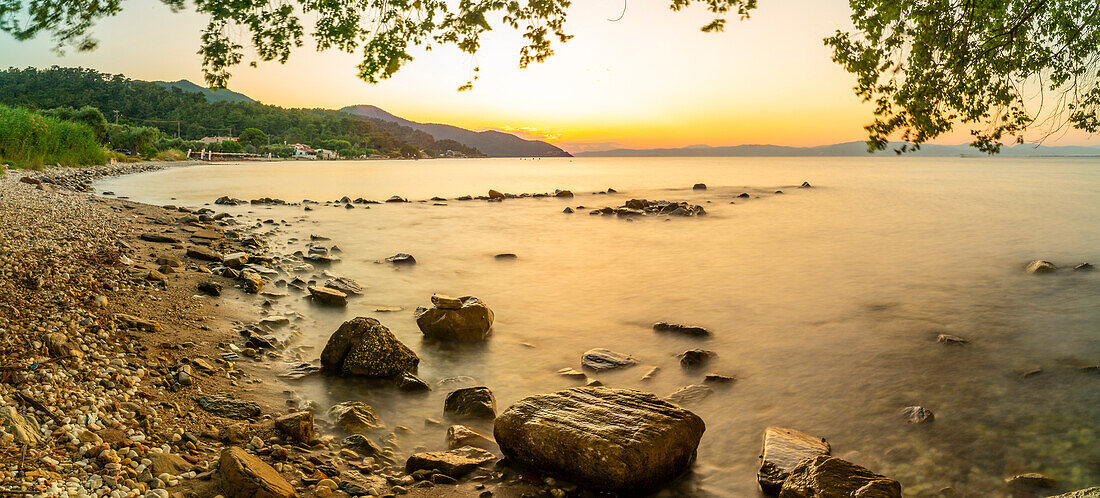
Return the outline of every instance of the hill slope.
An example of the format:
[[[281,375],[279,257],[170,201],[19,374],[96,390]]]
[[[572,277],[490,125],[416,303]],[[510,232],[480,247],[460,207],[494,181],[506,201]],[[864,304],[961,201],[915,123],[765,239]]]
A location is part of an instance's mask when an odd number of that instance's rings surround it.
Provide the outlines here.
[[[238,102],[253,103],[257,101],[243,94],[231,91],[227,89],[215,90],[203,87],[188,80],[184,79],[173,82],[155,81],[151,82],[166,88],[178,88],[185,92],[198,93],[203,94],[208,102]]]
[[[834,156],[868,156],[865,142],[846,142],[836,144],[808,147],[796,147],[760,144],[714,147],[696,145],[680,148],[646,149],[618,149],[578,153],[577,156],[590,157],[734,157],[797,156],[823,157]],[[1038,146],[1030,144],[1003,147],[999,155],[1009,157],[1071,156],[1100,156],[1100,146]],[[985,154],[967,145],[944,145],[924,144],[920,150],[905,153],[904,155],[923,156],[981,156]],[[891,143],[887,150],[877,153],[894,155],[893,149],[900,147],[903,143]]]
[[[343,108],[341,111],[360,117],[387,122],[391,122],[430,134],[437,140],[452,140],[477,149],[490,157],[570,157],[569,153],[551,144],[542,141],[526,140],[507,133],[492,131],[477,132],[445,124],[419,123],[395,116],[375,106],[369,105],[356,105]]]

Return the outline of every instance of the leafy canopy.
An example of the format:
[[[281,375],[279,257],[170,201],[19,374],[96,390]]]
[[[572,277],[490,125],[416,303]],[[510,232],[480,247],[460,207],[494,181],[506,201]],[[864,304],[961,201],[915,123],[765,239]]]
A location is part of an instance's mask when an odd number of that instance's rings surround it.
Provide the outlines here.
[[[1100,0],[850,0],[854,30],[838,31],[824,42],[833,49],[833,59],[856,77],[855,94],[874,104],[875,119],[867,128],[870,150],[884,150],[893,136],[918,147],[962,124],[971,128],[975,146],[993,154],[1008,137],[1020,143],[1025,130],[1041,127],[1049,135],[1068,125],[1094,134],[1100,126],[1097,116],[1100,99]],[[552,43],[569,41],[564,25],[571,0],[161,0],[176,10],[192,7],[210,17],[200,43],[206,81],[212,87],[225,87],[232,68],[244,62],[245,43],[249,43],[258,60],[286,62],[292,50],[304,44],[303,15],[315,20],[311,33],[319,50],[334,49],[362,53],[358,77],[372,83],[391,77],[409,60],[412,47],[432,48],[432,44],[450,44],[472,54],[480,48],[480,36],[497,24],[522,31],[525,42],[519,53],[520,68],[553,55]],[[97,20],[121,12],[121,0],[0,0],[0,28],[23,40],[47,32],[60,48],[93,49],[97,43],[88,33]],[[757,7],[757,0],[671,0],[670,8],[676,12],[699,4],[716,16],[702,31],[723,31],[729,14],[744,19]],[[234,38],[239,27],[248,33],[248,41]],[[459,89],[470,89],[472,80]]]

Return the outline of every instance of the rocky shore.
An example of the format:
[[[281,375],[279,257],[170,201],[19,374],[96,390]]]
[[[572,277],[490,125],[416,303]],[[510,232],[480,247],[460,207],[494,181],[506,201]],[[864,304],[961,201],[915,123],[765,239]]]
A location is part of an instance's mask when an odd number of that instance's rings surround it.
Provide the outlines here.
[[[157,163],[26,174],[12,170],[0,178],[0,472],[0,495],[145,497],[438,496],[643,496],[660,491],[690,470],[707,423],[690,410],[693,403],[733,386],[737,379],[704,369],[721,352],[693,347],[677,354],[681,367],[700,380],[666,396],[600,385],[589,373],[636,367],[638,360],[629,354],[594,347],[558,373],[585,386],[529,396],[501,407],[487,385],[450,386],[441,412],[449,428],[438,448],[401,448],[400,435],[417,429],[409,420],[381,420],[369,404],[352,399],[327,407],[290,397],[280,380],[322,375],[362,378],[406,395],[433,388],[416,375],[420,359],[378,320],[358,316],[339,326],[321,352],[295,347],[300,317],[277,311],[279,301],[297,297],[318,306],[342,306],[364,292],[361,285],[328,269],[340,260],[340,247],[321,235],[296,242],[295,248],[272,248],[264,236],[276,222],[230,215],[215,209],[149,205],[87,195],[94,178],[157,169],[180,163]],[[784,497],[903,496],[900,482],[834,455],[826,439],[788,428],[768,427],[761,433],[759,485],[763,494]],[[426,341],[479,342],[490,337],[495,316],[489,304],[474,296],[436,295],[413,315]],[[707,211],[689,203],[631,199],[591,214],[701,216]],[[653,332],[702,341],[718,332],[694,325],[658,322]],[[899,407],[898,424],[933,424],[933,412],[921,406]],[[1043,474],[1020,474],[1007,485],[1030,493],[1053,485]],[[527,197],[573,198],[572,191],[512,195],[492,190],[480,199],[491,202]],[[224,196],[212,205],[285,204],[278,199],[239,200]],[[415,265],[413,255],[399,254],[386,259],[389,265]],[[374,201],[346,198],[328,203],[348,208]],[[961,347],[969,341],[941,333],[938,342]],[[1066,496],[1100,496],[1099,488]],[[397,196],[385,202],[409,202]],[[654,367],[642,379],[659,374]]]

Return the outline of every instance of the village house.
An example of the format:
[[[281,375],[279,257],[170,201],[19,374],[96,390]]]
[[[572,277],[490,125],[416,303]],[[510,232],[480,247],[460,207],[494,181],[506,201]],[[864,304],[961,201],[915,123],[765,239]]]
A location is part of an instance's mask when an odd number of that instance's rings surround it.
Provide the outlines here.
[[[224,136],[212,136],[210,137],[206,137],[199,139],[199,142],[206,144],[219,143],[227,141],[232,141],[236,142],[238,140],[236,137]]]

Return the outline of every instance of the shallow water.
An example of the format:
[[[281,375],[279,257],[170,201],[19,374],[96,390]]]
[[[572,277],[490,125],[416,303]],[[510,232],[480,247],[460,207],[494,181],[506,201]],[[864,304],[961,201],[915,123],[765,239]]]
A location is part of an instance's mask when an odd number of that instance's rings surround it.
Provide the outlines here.
[[[500,191],[520,193],[573,189],[577,198],[378,205],[365,209],[240,206],[214,208],[256,219],[287,220],[273,235],[284,254],[303,248],[311,233],[326,236],[343,249],[343,261],[328,269],[355,279],[368,289],[344,310],[319,309],[292,294],[275,308],[302,311],[305,355],[314,359],[339,323],[356,315],[377,317],[421,356],[420,376],[433,384],[447,377],[470,376],[495,391],[500,411],[523,396],[581,385],[554,373],[562,367],[578,367],[581,353],[597,346],[635,355],[641,364],[625,370],[591,375],[606,385],[642,389],[664,396],[715,371],[740,380],[691,406],[708,424],[693,472],[672,488],[678,494],[705,496],[757,496],[755,473],[763,429],[774,424],[828,438],[835,454],[897,479],[909,495],[931,495],[948,486],[968,496],[1009,496],[1004,478],[1023,472],[1044,472],[1060,480],[1058,491],[1100,484],[1100,376],[1078,367],[1100,364],[1100,273],[1068,271],[1082,261],[1100,262],[1100,159],[880,158],[507,159],[225,164],[174,169],[103,180],[96,186],[139,201],[199,207],[219,197],[333,200],[346,196],[382,200],[394,194],[416,200]],[[446,426],[424,427],[424,417],[441,419],[446,387],[415,397],[361,382],[314,378],[297,383],[293,389],[324,406],[349,399],[368,400],[388,424],[412,427],[401,447],[443,449]],[[479,296],[497,313],[493,333],[485,344],[461,347],[424,342],[411,314],[434,293]],[[623,219],[561,212],[565,206],[617,206],[631,198],[684,200],[706,206],[708,217]],[[715,333],[709,341],[656,333],[649,327],[658,320],[703,325]],[[713,350],[720,356],[700,372],[682,370],[675,355],[693,346]],[[937,414],[931,425],[907,426],[897,410],[918,403]],[[1023,265],[1041,257],[1065,268],[1053,275],[1027,275]],[[419,264],[404,269],[376,262],[399,251],[414,254]],[[949,347],[934,342],[940,332],[970,338],[969,346]],[[662,368],[653,380],[639,380],[653,365]],[[516,261],[495,260],[502,251],[519,254]],[[1019,374],[1037,365],[1043,373],[1025,378]],[[374,312],[380,306],[402,306],[399,312]],[[697,181],[710,185],[705,193],[690,190]],[[591,195],[610,186],[619,194]],[[755,197],[728,202],[743,191]],[[807,180],[813,189],[794,188]]]

